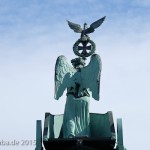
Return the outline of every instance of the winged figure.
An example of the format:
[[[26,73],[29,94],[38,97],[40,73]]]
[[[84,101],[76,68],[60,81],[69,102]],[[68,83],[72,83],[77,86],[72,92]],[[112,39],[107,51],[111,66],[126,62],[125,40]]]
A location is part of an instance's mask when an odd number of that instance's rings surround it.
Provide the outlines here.
[[[64,117],[63,124],[63,132],[64,138],[68,138],[78,136],[89,136],[89,108],[90,94],[95,100],[99,100],[100,74],[101,76],[101,60],[99,55],[95,54],[94,53],[91,57],[90,63],[86,66],[85,65],[85,61],[84,59],[80,57],[72,60],[71,62],[73,66],[73,68],[70,64],[69,65],[65,56],[59,56],[57,59],[55,67],[55,99],[58,100],[63,94],[66,89],[67,89],[67,99],[65,107]]]
[[[69,21],[67,21],[70,28],[74,30],[74,32],[79,33],[81,33],[81,39],[84,41],[88,39],[89,37],[88,38],[87,34],[94,32],[96,28],[97,28],[102,24],[106,17],[104,15],[104,17],[92,23],[88,29],[87,27],[87,23],[84,23],[84,25],[83,30],[80,25]]]

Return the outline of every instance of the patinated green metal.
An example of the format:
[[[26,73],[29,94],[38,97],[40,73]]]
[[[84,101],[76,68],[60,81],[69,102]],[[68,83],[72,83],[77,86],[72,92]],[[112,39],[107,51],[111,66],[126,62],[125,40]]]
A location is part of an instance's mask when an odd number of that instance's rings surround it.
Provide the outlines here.
[[[36,123],[36,146],[35,150],[43,150],[42,143],[42,124],[41,120],[37,120]]]
[[[83,41],[80,39],[78,40],[77,40],[73,46],[73,50],[76,55],[85,58],[83,57],[88,57],[92,55],[94,52],[95,54],[96,46],[95,44],[92,40],[88,39],[87,41]],[[82,46],[79,45],[82,44]],[[87,45],[90,44],[92,45]]]
[[[89,107],[90,99],[92,98],[96,100],[100,100],[100,81],[101,71],[102,65],[100,56],[97,54],[95,54],[96,46],[94,42],[90,38],[87,34],[91,33],[102,24],[105,19],[105,16],[91,24],[89,28],[85,22],[84,25],[83,30],[80,25],[68,21],[68,25],[76,32],[81,34],[80,38],[76,41],[73,47],[74,54],[80,57],[71,60],[72,66],[68,63],[66,57],[62,55],[57,58],[55,68],[55,93],[54,97],[57,101],[61,97],[67,88],[65,109],[64,114],[60,115],[53,115],[47,112],[45,115],[43,139],[44,146],[46,150],[52,149],[53,150],[102,150],[126,150],[123,143],[123,138],[122,119],[117,119],[117,136],[116,134],[114,125],[112,112],[110,111],[105,114],[98,114],[89,112]],[[42,128],[41,121],[38,119],[36,129],[36,150],[42,150]],[[86,57],[90,57],[90,63],[86,65]]]
[[[123,119],[119,118],[117,120],[117,150],[128,150],[124,147],[123,140],[123,131],[122,124],[122,120]]]
[[[66,88],[67,90],[67,97],[64,114],[63,123],[63,137],[65,138],[82,137],[82,136],[86,137],[90,137],[90,132],[89,123],[90,125],[89,107],[90,97],[92,97],[96,100],[99,100],[100,79],[101,71],[101,59],[99,55],[97,54],[92,54],[95,52],[96,48],[95,43],[89,39],[91,38],[87,35],[91,33],[102,24],[105,19],[105,17],[104,17],[100,19],[91,24],[89,28],[87,28],[87,24],[85,22],[83,29],[82,29],[80,25],[73,23],[69,21],[68,22],[69,27],[78,33],[81,33],[81,36],[79,40],[74,44],[73,49],[74,53],[78,56],[81,56],[72,60],[71,61],[72,65],[71,67],[67,61],[65,56],[59,56],[57,59],[55,67],[55,99],[59,99],[62,95]],[[91,57],[90,63],[86,66],[85,67],[86,61],[85,63],[86,59],[85,57],[89,57],[90,55]],[[90,44],[92,45],[87,45]]]
[[[55,148],[55,149],[59,150],[64,149],[61,147],[63,144],[66,145],[66,149],[72,148],[74,147],[78,148],[79,144],[78,142],[82,142],[80,143],[80,147],[84,148],[85,145],[89,138],[85,137],[82,137],[82,139],[79,137],[75,138],[71,138],[71,140],[65,138],[65,139],[63,137],[63,129],[62,131],[63,125],[63,119],[64,115],[53,115],[49,113],[46,113],[45,116],[44,132],[43,137],[44,144],[47,150],[50,149],[51,145],[56,145]],[[116,140],[114,124],[113,119],[112,113],[111,111],[104,114],[102,114],[90,113],[90,125],[89,123],[90,131],[90,138],[94,140],[92,144],[91,142],[93,148],[104,148],[113,149],[115,145]],[[72,145],[69,144],[67,140],[72,141]],[[97,139],[100,144],[96,144]],[[101,142],[105,141],[104,142],[104,143]],[[107,143],[107,145],[104,144]],[[60,140],[63,139],[64,139],[64,140]]]
[[[68,22],[69,27],[77,33],[81,33],[80,39],[78,39],[75,43],[73,47],[73,50],[75,54],[76,55],[80,57],[88,57],[90,56],[95,52],[96,48],[95,44],[91,39],[90,41],[90,37],[87,35],[95,31],[95,29],[99,27],[103,22],[105,19],[105,15],[104,17],[92,23],[88,29],[87,24],[88,23],[84,23],[83,30],[79,24],[76,24],[69,21]],[[79,45],[82,44],[82,46]],[[92,45],[87,45],[90,44]]]
[[[91,60],[89,64],[90,65],[84,66],[86,61],[82,58],[78,58],[71,60],[73,67],[68,64],[65,57],[63,56],[59,56],[56,62],[55,71],[55,99],[59,99],[62,95],[65,90],[66,88],[67,90],[67,97],[64,114],[63,125],[63,132],[64,138],[69,138],[83,136],[90,137],[90,132],[89,125],[90,121],[89,116],[89,106],[90,98],[92,96],[95,100],[99,100],[100,75],[101,73],[101,60],[99,55],[98,54],[94,54],[91,56]],[[91,91],[92,95],[90,96]]]

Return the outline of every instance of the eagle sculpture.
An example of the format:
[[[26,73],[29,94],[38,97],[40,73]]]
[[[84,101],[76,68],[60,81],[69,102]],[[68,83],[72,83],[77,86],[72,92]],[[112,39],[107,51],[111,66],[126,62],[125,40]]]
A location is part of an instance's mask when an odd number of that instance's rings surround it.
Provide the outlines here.
[[[102,24],[106,17],[105,16],[100,19],[92,23],[88,29],[87,27],[87,23],[84,23],[84,25],[83,30],[80,25],[69,21],[67,21],[70,28],[74,30],[74,32],[79,33],[81,33],[81,38],[84,42],[85,41],[89,38],[87,35],[88,34],[94,32],[96,28],[97,28]]]

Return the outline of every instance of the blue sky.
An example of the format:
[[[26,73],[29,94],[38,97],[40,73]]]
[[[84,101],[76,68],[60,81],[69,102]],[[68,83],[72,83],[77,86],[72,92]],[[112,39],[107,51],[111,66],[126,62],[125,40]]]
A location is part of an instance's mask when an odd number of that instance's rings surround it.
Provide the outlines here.
[[[113,111],[115,123],[118,117],[122,117],[124,130],[124,143],[128,150],[135,150],[148,149],[149,145],[150,108],[150,104],[149,100],[150,96],[150,58],[149,60],[150,52],[150,29],[150,0],[131,0],[133,1],[125,0],[84,0],[86,1],[72,0],[68,1],[64,0],[57,0],[53,1],[47,0],[0,0],[0,99],[1,103],[0,108],[0,140],[10,141],[15,139],[19,141],[24,140],[35,140],[35,121],[40,118],[43,122],[45,112],[50,112],[54,114],[58,114],[63,113],[65,102],[65,95],[58,101],[54,101],[54,68],[57,57],[62,54],[66,56],[69,61],[76,56],[73,54],[72,47],[75,41],[79,38],[79,34],[73,32],[68,26],[66,20],[81,24],[85,22],[89,25],[94,21],[106,15],[106,19],[100,28],[90,35],[91,39],[96,43],[97,48],[96,52],[102,57],[102,65],[101,88],[100,92],[101,100],[97,102],[91,99],[90,112],[103,113],[109,111]],[[26,146],[0,146],[0,149],[7,149],[11,150],[24,149],[34,149],[34,145]]]

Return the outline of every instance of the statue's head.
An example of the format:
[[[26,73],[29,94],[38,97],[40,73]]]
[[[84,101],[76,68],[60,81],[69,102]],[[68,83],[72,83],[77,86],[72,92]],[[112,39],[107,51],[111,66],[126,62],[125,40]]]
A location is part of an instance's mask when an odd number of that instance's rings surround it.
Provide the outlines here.
[[[83,68],[84,67],[86,63],[85,62],[86,58],[78,57],[79,58],[72,59],[71,62],[74,67],[74,68],[78,69],[79,68]]]
[[[88,28],[87,27],[87,23],[84,23],[84,29]]]

